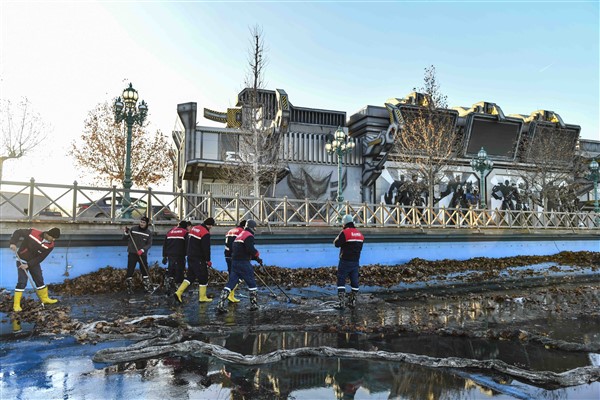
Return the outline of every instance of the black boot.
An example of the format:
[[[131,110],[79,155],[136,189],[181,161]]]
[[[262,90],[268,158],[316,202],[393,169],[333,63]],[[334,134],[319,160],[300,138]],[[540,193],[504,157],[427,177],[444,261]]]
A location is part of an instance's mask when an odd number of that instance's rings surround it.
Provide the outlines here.
[[[129,277],[131,278],[126,278],[126,287],[127,293],[128,295],[132,295],[134,293],[133,288],[133,278]]]
[[[150,282],[149,277],[143,277],[143,286],[146,293],[150,293],[152,290]]]
[[[348,295],[347,306],[353,309],[356,307],[356,296],[358,292],[359,291],[352,290],[351,291]]]
[[[258,310],[259,306],[258,307],[257,294],[257,290],[253,290],[249,292],[250,296],[250,305],[248,309],[251,311],[253,311]]]
[[[333,307],[336,309],[343,310],[345,307],[345,291],[338,291],[338,303],[336,303]]]
[[[227,305],[227,298],[229,295],[230,291],[226,288],[224,288],[221,293],[220,296],[219,301],[217,305],[217,312],[222,313],[226,313],[228,312]]]

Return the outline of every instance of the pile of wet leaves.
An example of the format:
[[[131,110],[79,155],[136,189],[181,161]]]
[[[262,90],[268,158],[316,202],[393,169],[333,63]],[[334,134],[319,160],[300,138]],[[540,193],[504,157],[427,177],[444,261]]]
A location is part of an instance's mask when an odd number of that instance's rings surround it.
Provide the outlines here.
[[[71,318],[71,312],[70,308],[59,304],[55,304],[51,306],[44,306],[37,297],[27,298],[22,298],[21,305],[23,310],[19,312],[12,312],[13,300],[12,293],[6,291],[0,292],[0,311],[7,314],[12,321],[18,325],[25,322],[34,324],[34,334],[70,334],[81,328],[82,324],[78,321]]]
[[[50,289],[55,293],[63,295],[76,295],[99,294],[122,292],[126,291],[126,270],[112,267],[104,267],[95,272],[77,277],[73,279],[67,279],[61,284],[57,284],[49,285]],[[151,284],[163,285],[166,274],[166,269],[156,264],[150,266],[149,273]],[[209,267],[209,282],[217,284],[225,284],[227,279],[227,274]],[[136,272],[133,277],[133,282],[134,290],[142,290],[143,287],[141,275]]]
[[[387,266],[377,264],[362,266],[360,272],[360,285],[390,287],[398,284],[429,280],[433,278],[443,279],[445,275],[472,271],[481,272],[468,278],[472,282],[488,280],[504,272],[511,274],[510,268],[545,263],[592,268],[595,272],[600,266],[600,252],[562,252],[555,255],[545,256],[522,256],[499,258],[488,258],[482,257],[459,261],[449,259],[432,261],[416,258],[403,265]],[[67,280],[62,284],[50,285],[52,291],[64,295],[100,294],[125,291],[125,270],[111,267],[105,267],[93,273]],[[286,288],[295,287],[324,286],[334,284],[336,277],[336,267],[329,267],[298,269],[283,268],[275,266],[268,266],[263,270],[258,270],[258,275],[268,281],[274,279]],[[153,284],[164,284],[165,269],[154,263],[150,268],[150,278]],[[217,285],[226,284],[227,273],[221,272],[209,267],[209,283]],[[141,276],[137,272],[134,276],[134,288],[142,289]]]

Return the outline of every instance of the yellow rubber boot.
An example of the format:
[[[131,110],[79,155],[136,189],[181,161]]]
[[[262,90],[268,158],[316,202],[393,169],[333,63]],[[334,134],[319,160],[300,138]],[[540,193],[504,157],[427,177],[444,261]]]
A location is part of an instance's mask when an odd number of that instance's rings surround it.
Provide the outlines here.
[[[48,289],[49,288],[45,287],[44,288],[36,290],[38,296],[41,300],[43,304],[53,304],[59,301],[56,299],[49,298],[48,293]]]
[[[21,330],[21,325],[19,320],[17,319],[15,319],[11,321],[12,325],[13,332],[20,332]]]
[[[14,296],[13,307],[13,311],[18,312],[22,311],[21,304],[21,300],[23,293],[23,291],[15,291]]]
[[[183,303],[182,298],[182,296],[184,292],[188,287],[190,284],[191,283],[187,280],[183,280],[183,281],[177,290],[174,295],[175,295],[176,300],[180,303]]]
[[[240,302],[240,299],[236,298],[235,299],[234,293],[237,288],[240,285],[236,285],[230,292],[227,298],[229,302],[235,303]]]
[[[212,302],[213,299],[206,296],[207,289],[207,285],[200,285],[199,288],[199,302]]]

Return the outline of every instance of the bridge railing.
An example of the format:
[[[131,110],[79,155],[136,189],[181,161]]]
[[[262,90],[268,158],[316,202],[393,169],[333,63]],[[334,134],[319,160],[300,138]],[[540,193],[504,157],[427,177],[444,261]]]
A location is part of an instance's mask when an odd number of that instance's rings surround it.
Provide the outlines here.
[[[217,196],[210,193],[202,194],[135,189],[129,191],[130,205],[125,206],[126,193],[123,188],[83,186],[76,183],[69,185],[39,183],[32,179],[28,182],[0,181],[0,220],[5,221],[59,221],[75,223],[129,223],[144,215],[148,216],[154,224],[173,225],[179,220],[185,219],[197,223],[210,216],[216,219],[218,224],[231,225],[243,219],[255,219],[259,224],[271,226],[336,226],[344,214],[351,213],[360,226],[374,227],[478,229],[543,229],[600,230],[600,215],[592,211],[561,212],[553,211],[536,211],[465,208],[411,207],[381,203],[356,203],[347,201],[341,204],[330,200],[319,200],[242,196],[238,194]]]

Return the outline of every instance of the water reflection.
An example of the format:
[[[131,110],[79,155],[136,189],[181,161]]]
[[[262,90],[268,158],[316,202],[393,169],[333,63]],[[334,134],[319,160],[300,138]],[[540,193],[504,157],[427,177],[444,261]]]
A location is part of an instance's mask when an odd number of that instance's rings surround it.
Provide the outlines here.
[[[182,357],[170,357],[108,368],[125,371],[137,368],[142,377],[161,375],[168,376],[170,385],[186,388],[227,391],[232,399],[283,398],[310,399],[316,389],[326,398],[353,399],[359,393],[367,396],[378,394],[391,398],[414,399],[447,399],[468,398],[476,392],[478,397],[496,397],[502,393],[523,398],[568,398],[568,393],[582,388],[552,390],[527,386],[499,373],[475,372],[463,370],[435,369],[404,363],[317,357],[304,357],[288,358],[276,363],[258,366],[246,366],[227,363],[210,357],[189,355]],[[441,338],[436,336],[367,338],[357,334],[317,334],[305,332],[269,333],[236,333],[212,341],[233,351],[248,355],[268,353],[280,349],[323,346],[371,351],[378,350],[423,354],[435,357],[459,357],[479,359],[500,359],[513,365],[534,370],[562,371],[592,364],[587,354],[545,350],[543,346],[529,346],[509,341],[489,341],[449,337]],[[588,387],[592,392],[600,390],[600,384],[596,383]]]

